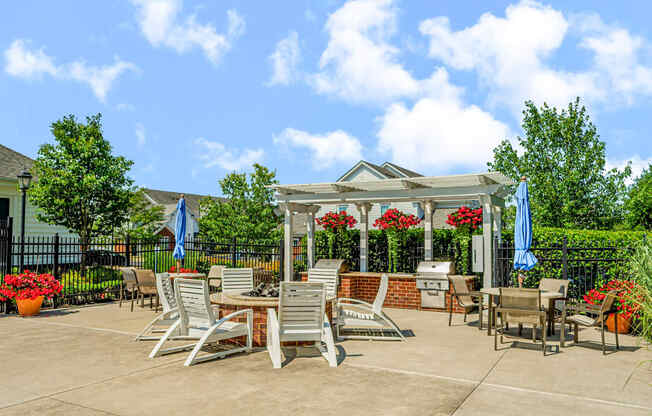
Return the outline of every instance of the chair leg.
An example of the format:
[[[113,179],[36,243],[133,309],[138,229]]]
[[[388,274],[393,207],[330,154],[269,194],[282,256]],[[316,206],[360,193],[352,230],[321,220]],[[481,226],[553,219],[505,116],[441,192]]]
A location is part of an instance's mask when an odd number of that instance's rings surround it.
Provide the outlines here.
[[[479,301],[479,330],[482,330],[483,328],[483,314],[484,310],[483,305],[483,298],[484,297],[480,296]]]
[[[532,332],[532,341],[535,342],[536,342],[536,333],[537,325],[533,325]]]
[[[123,299],[124,285],[121,284],[119,294],[119,308],[121,308]]]
[[[497,348],[498,342],[498,330],[499,329],[495,328],[494,333],[494,350],[496,351],[499,349]],[[501,335],[501,339],[502,341],[502,337]]]
[[[279,331],[279,326],[275,310],[273,308],[268,309],[267,322],[267,349],[274,368],[279,370],[281,367],[281,353]]]
[[[134,307],[134,303],[135,289],[132,288],[131,295],[131,312],[133,312]]]
[[[333,338],[332,333],[332,329],[328,321],[328,317],[326,315],[324,318],[324,326],[322,332],[322,341],[326,346],[326,352],[321,353],[328,362],[330,367],[337,367],[337,360],[335,352],[335,347]]]
[[[522,334],[523,325],[520,322],[518,325],[518,335],[521,336]]]
[[[618,331],[618,323],[617,314],[614,315],[615,330],[616,348],[616,350],[619,350],[619,346]]]
[[[605,341],[604,320],[605,319],[601,320],[601,333],[602,349],[603,355],[606,354]]]
[[[575,344],[579,343],[579,335],[578,330],[579,328],[577,323],[574,323],[574,342]]]
[[[542,348],[543,354],[545,357],[546,341],[547,331],[545,317],[544,320],[542,328]]]
[[[467,312],[465,307],[464,318],[464,323],[468,322],[467,321]]]
[[[565,323],[563,320],[560,326],[560,346],[561,348],[565,347]]]
[[[449,324],[447,325],[451,326],[452,320],[453,299],[454,298],[450,297],[449,306]]]

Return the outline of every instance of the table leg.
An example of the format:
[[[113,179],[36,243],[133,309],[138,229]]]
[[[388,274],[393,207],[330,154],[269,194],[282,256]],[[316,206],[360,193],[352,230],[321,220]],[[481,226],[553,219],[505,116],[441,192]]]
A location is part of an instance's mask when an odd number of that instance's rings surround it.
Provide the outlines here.
[[[555,335],[554,334],[554,301],[553,299],[549,299],[547,318],[548,320],[548,327],[547,332],[549,336]]]

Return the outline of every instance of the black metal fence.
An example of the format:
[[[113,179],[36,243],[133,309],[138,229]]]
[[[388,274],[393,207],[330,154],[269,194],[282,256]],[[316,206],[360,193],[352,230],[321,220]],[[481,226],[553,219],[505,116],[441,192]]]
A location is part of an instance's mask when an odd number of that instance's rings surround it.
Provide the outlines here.
[[[524,273],[525,277],[524,286],[531,287],[536,287],[541,278],[557,278],[570,280],[569,289],[569,296],[573,298],[580,298],[588,291],[610,280],[617,279],[625,279],[629,277],[628,266],[629,260],[635,247],[622,247],[611,244],[606,246],[593,246],[589,245],[577,246],[569,245],[567,239],[563,238],[559,243],[548,246],[534,246],[531,250],[538,260],[538,264],[531,270]],[[518,272],[513,271],[514,246],[510,244],[495,241],[495,256],[493,280],[493,286],[516,286]]]
[[[18,273],[21,269],[52,274],[63,286],[62,294],[53,300],[53,304],[79,304],[114,299],[118,296],[122,283],[122,277],[118,267],[126,266],[150,269],[156,272],[170,271],[171,267],[176,267],[176,261],[173,256],[174,242],[167,239],[155,241],[137,241],[112,237],[94,238],[85,245],[78,237],[62,237],[56,234],[47,236],[28,236],[21,242],[20,238],[12,236],[11,220],[0,223],[0,284],[6,274]],[[207,273],[212,265],[225,265],[231,267],[251,267],[256,269],[255,283],[277,280],[282,269],[282,243],[264,244],[234,240],[219,242],[195,238],[185,240],[185,256],[181,267]],[[11,303],[0,304],[0,308],[6,312]]]

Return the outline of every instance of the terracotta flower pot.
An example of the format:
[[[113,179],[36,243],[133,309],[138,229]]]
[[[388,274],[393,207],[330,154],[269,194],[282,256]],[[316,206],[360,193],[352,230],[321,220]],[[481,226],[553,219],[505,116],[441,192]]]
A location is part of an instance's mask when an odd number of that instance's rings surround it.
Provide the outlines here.
[[[618,321],[618,334],[626,334],[630,332],[631,321],[631,317],[626,319],[622,314],[612,314],[608,316],[606,322],[607,330],[610,332],[615,332],[615,322],[614,317],[617,317]]]
[[[16,299],[16,302],[19,313],[22,316],[31,316],[38,315],[40,312],[41,306],[45,296],[40,296],[34,299]]]

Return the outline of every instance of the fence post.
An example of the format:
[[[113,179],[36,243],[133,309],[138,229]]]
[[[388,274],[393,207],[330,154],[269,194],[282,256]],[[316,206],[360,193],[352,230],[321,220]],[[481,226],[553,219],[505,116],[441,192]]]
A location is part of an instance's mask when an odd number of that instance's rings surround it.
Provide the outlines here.
[[[7,241],[6,258],[5,262],[6,266],[6,274],[11,274],[13,265],[12,266],[13,254],[13,218],[9,216],[8,220]]]
[[[231,251],[232,251],[231,266],[232,268],[236,268],[237,266],[237,255],[236,253],[237,237],[233,237]]]
[[[59,262],[60,242],[60,238],[58,233],[55,233],[54,238],[54,244],[53,257],[54,255],[53,264],[53,274],[56,279],[59,280]]]
[[[130,267],[131,266],[130,245],[130,237],[128,234],[125,239],[125,247],[126,267]]]
[[[285,259],[284,253],[285,247],[283,238],[282,237],[279,241],[279,281],[283,281],[284,261],[284,257]]]
[[[562,242],[562,254],[563,278],[564,280],[568,280],[568,245],[567,236],[564,236]]]

